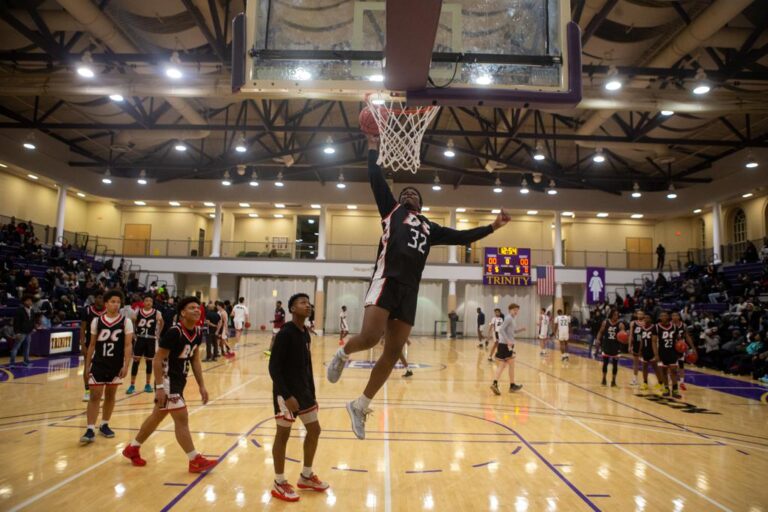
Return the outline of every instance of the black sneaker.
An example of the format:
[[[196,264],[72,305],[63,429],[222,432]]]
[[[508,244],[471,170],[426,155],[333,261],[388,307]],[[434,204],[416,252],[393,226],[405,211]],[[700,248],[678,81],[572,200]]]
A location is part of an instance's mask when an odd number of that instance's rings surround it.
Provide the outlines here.
[[[607,386],[607,382],[604,378],[601,383],[602,386]]]
[[[413,376],[413,373],[409,368],[403,375],[404,378],[407,378]]]
[[[94,442],[95,440],[95,435],[94,431],[89,428],[88,428],[85,433],[80,439],[80,443],[84,444],[88,444]]]
[[[682,398],[682,396],[679,392],[677,388],[673,388],[671,395],[673,398],[678,399]]]
[[[611,381],[611,382],[610,386],[613,387],[617,387],[616,381]]]
[[[523,387],[522,385],[514,384],[510,384],[509,392],[514,392],[519,391]]]
[[[105,423],[100,426],[99,430],[100,434],[107,438],[113,438],[115,437],[115,433],[109,428],[108,424]]]
[[[662,394],[663,397],[670,397],[671,395],[670,391],[667,388]]]

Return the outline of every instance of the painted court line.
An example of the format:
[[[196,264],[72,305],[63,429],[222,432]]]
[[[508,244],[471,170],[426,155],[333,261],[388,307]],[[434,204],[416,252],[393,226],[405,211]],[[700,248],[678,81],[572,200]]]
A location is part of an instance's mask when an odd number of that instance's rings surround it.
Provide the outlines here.
[[[169,486],[178,486],[185,487],[189,484],[183,483],[177,483],[171,482],[167,482],[162,485]]]
[[[521,452],[522,447],[517,446],[511,453],[513,455],[517,454],[520,450]]]
[[[440,473],[444,470],[440,469],[431,469],[429,470],[406,470],[405,473],[408,474],[419,474],[436,473]]]
[[[471,465],[473,468],[477,468],[487,466],[491,464],[498,462],[494,460],[493,460],[485,462]]]
[[[366,473],[369,471],[365,469],[347,468],[341,468],[335,466],[331,468],[334,470],[342,471],[355,472]]]
[[[614,444],[616,448],[638,461],[643,463],[657,472],[686,489],[690,492],[700,497],[721,510],[731,512],[731,509],[722,504],[683,482],[661,468],[618,444]],[[593,429],[579,420],[571,417],[566,413],[562,413],[561,415],[609,443],[614,443],[611,439],[599,432]],[[557,407],[523,389],[524,393],[533,399],[548,406],[554,410],[559,410]]]
[[[392,504],[391,467],[390,444],[389,434],[385,434],[384,440],[385,462],[386,471],[384,475],[385,479],[385,502],[384,506],[385,512],[392,512]],[[389,415],[388,392],[388,386],[385,381],[384,388],[384,402],[385,406],[384,413],[384,431],[389,433]]]

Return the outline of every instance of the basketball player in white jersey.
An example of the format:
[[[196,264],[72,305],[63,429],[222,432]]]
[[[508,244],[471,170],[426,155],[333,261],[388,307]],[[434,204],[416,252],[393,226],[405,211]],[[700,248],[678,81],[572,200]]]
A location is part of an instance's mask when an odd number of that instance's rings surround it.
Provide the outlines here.
[[[503,323],[505,318],[501,311],[502,310],[498,308],[494,308],[494,316],[490,324],[493,326],[493,332],[494,342],[489,353],[488,361],[493,361],[493,357],[499,344],[499,332]]]
[[[250,322],[249,317],[249,312],[248,307],[244,304],[245,300],[245,297],[240,297],[237,304],[233,306],[232,311],[234,330],[235,328],[235,338],[234,342],[235,346],[238,344],[244,328],[246,328]]]
[[[542,308],[537,323],[537,331],[539,340],[540,348],[540,355],[542,356],[546,355],[547,344],[549,336],[549,326],[550,320],[549,315],[546,311],[546,309]]]
[[[568,342],[570,338],[570,330],[571,318],[569,315],[565,315],[561,309],[558,309],[556,318],[555,319],[555,324],[557,331],[557,338],[560,344],[561,356],[561,361],[569,361],[568,346]]]

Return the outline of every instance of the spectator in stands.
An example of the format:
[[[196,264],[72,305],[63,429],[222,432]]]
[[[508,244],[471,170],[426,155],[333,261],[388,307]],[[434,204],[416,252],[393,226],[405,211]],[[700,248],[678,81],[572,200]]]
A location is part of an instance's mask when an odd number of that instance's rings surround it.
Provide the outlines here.
[[[759,257],[758,252],[756,247],[752,241],[747,241],[746,246],[744,253],[741,260],[745,263],[755,263],[759,261]]]
[[[656,269],[659,271],[663,270],[665,259],[666,250],[662,244],[659,244],[656,250],[657,260],[657,265]]]
[[[22,299],[22,307],[18,308],[14,317],[13,327],[15,335],[15,342],[10,352],[10,358],[9,367],[13,368],[15,365],[15,359],[18,352],[22,350],[23,358],[25,366],[32,366],[29,359],[30,349],[31,335],[35,328],[34,319],[32,308],[33,301],[31,296],[24,296]]]

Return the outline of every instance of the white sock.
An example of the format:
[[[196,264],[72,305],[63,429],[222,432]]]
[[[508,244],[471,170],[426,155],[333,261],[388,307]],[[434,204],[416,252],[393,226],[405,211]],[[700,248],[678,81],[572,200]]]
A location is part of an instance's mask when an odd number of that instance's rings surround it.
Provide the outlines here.
[[[310,467],[304,466],[302,472],[301,471],[302,476],[306,478],[310,478],[313,472],[311,465]]]
[[[347,360],[349,357],[349,355],[344,352],[343,347],[340,347],[337,352],[337,355],[343,359],[343,360]]]
[[[286,480],[284,474],[276,474],[275,477],[275,481],[278,483],[282,483],[286,482]]]
[[[141,445],[141,443],[134,439],[130,442],[130,446],[135,447],[140,447]]]
[[[87,424],[87,429],[90,430],[95,431],[95,425],[89,424],[88,426]]]
[[[106,421],[102,420],[100,424],[100,426],[108,425],[108,421]]]
[[[361,394],[359,398],[355,400],[355,405],[357,409],[363,410],[367,409],[370,404],[371,400],[371,399],[362,394]]]
[[[187,452],[188,459],[191,461],[195,459],[197,457],[198,453],[196,450],[191,450],[193,451]]]

